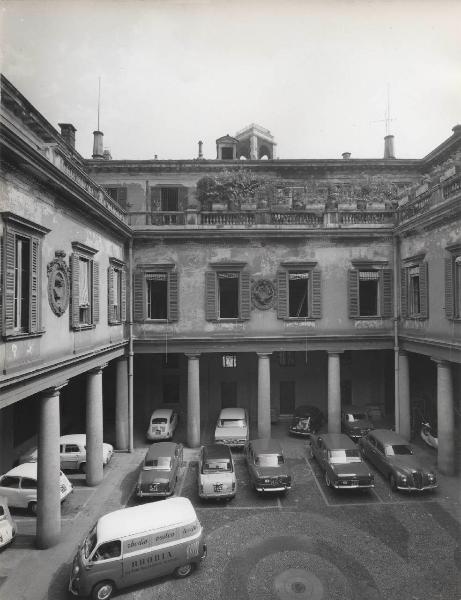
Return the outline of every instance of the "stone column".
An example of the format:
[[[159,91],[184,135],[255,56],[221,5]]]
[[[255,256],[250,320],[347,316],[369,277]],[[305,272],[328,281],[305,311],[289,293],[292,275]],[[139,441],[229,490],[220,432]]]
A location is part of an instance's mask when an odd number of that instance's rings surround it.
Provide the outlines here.
[[[59,408],[60,392],[61,386],[46,390],[43,394],[40,401],[39,429],[38,434],[37,479],[37,510],[36,543],[39,548],[43,549],[48,548],[58,543],[61,529],[60,477],[60,451],[59,447],[60,429],[60,412]]]
[[[398,405],[396,408],[396,415],[398,412],[398,427],[397,432],[406,439],[410,441],[411,434],[410,411],[410,388],[409,365],[409,360],[407,352],[399,351],[399,358],[398,385],[399,392],[398,397]]]
[[[328,352],[328,433],[341,433],[341,402],[340,379],[340,352]]]
[[[437,361],[437,400],[438,434],[438,467],[441,473],[452,476],[455,472],[455,440],[453,387],[451,363],[444,361]]]
[[[270,353],[258,353],[258,437],[263,439],[266,438],[270,438],[271,431],[270,414],[271,401],[270,398]]]
[[[200,387],[199,378],[200,374],[199,367],[199,360],[200,354],[186,354],[188,361],[188,384],[187,407],[187,443],[189,447],[194,448],[200,446]]]
[[[257,136],[253,134],[250,137],[250,160],[254,160],[258,159],[258,145]]]
[[[96,486],[102,481],[103,477],[103,408],[102,385],[102,373],[104,365],[89,372],[87,378],[86,419],[86,484],[89,486]]]
[[[118,450],[128,450],[128,428],[129,424],[128,417],[128,359],[124,356],[116,361],[116,386],[115,427],[115,445]]]

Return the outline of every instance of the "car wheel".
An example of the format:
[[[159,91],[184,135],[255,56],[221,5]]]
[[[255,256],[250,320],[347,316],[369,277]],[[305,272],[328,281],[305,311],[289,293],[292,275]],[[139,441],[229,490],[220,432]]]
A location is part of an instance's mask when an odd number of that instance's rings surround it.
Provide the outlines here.
[[[192,573],[194,566],[192,563],[188,563],[178,568],[174,571],[174,576],[178,578],[184,578],[188,576]]]
[[[326,485],[328,486],[326,487],[331,487],[331,481],[329,476],[327,472],[325,472],[325,477],[324,475]]]
[[[112,596],[114,589],[114,584],[110,581],[104,581],[100,582],[93,587],[92,594],[92,600],[108,600]]]
[[[35,501],[31,502],[30,502],[28,506],[28,510],[34,515],[38,514],[37,513],[37,502]]]
[[[391,474],[389,478],[389,482],[391,490],[395,492],[397,491],[397,483],[395,477]]]
[[[80,472],[85,474],[86,472],[86,462],[82,462],[84,463],[81,463],[80,468]]]

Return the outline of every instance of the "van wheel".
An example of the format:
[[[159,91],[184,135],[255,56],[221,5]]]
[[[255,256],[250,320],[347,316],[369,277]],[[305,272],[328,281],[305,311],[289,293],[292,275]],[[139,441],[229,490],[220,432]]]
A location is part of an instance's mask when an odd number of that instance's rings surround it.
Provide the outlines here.
[[[174,576],[178,578],[184,578],[190,575],[193,570],[194,567],[192,563],[189,563],[177,568],[174,572]]]
[[[86,472],[86,462],[82,462],[84,463],[81,463],[80,468],[80,472],[85,474]]]
[[[33,501],[34,502],[30,502],[28,506],[29,511],[34,515],[38,514],[37,513],[37,502]]]
[[[108,600],[112,596],[114,589],[114,584],[110,581],[104,581],[97,584],[93,587],[92,594],[92,600]]]

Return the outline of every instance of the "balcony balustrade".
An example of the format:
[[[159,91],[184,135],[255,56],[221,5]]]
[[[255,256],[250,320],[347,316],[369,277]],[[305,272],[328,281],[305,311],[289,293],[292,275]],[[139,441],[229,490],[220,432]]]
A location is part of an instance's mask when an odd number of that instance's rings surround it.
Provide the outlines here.
[[[403,222],[428,211],[437,206],[458,196],[461,197],[461,173],[455,173],[453,176],[436,184],[422,193],[414,197],[401,206],[398,211],[398,218],[399,222]]]

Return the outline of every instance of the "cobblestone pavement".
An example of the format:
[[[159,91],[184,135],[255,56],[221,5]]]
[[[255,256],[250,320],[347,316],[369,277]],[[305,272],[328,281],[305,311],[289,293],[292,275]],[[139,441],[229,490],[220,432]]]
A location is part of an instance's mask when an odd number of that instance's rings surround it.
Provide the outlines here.
[[[307,459],[304,441],[286,436],[286,424],[281,423],[273,428],[273,435],[280,438],[294,477],[293,490],[282,496],[259,496],[251,489],[243,456],[235,452],[238,489],[236,498],[226,503],[205,502],[198,499],[196,479],[198,451],[185,449],[185,460],[175,494],[191,498],[205,531],[208,554],[201,567],[185,580],[164,578],[124,590],[115,597],[121,600],[194,600],[461,600],[460,552],[461,490],[459,478],[439,477],[439,487],[436,493],[407,495],[390,491],[388,483],[376,473],[376,487],[370,491],[335,491],[327,488],[316,462]],[[14,543],[0,553],[0,599],[5,600],[60,600],[72,597],[67,591],[70,566],[77,545],[93,523],[103,513],[137,503],[133,493],[139,466],[145,452],[144,444],[130,454],[116,454],[106,469],[104,482],[96,490],[85,487],[82,475],[70,475],[76,490],[62,506],[63,525],[62,540],[58,546],[45,551],[34,550],[35,520],[22,511],[13,512],[20,532]],[[417,446],[416,451],[435,464],[435,454],[431,449]]]

